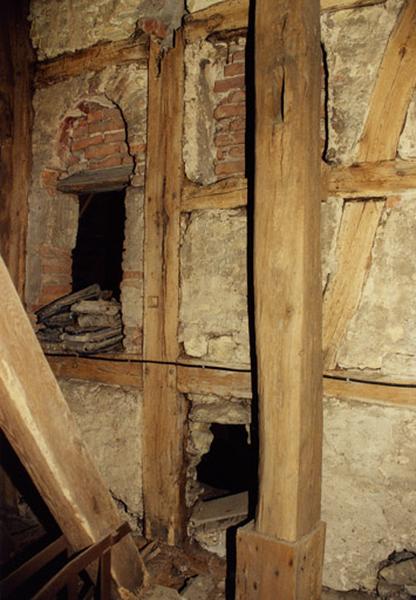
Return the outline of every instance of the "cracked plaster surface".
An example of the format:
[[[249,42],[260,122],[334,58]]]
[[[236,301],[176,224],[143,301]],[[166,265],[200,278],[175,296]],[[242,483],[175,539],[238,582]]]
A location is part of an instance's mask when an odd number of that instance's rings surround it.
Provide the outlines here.
[[[141,457],[142,453],[141,440],[142,400],[141,394],[134,388],[115,386],[77,380],[59,380],[60,387],[76,421],[91,455],[119,508],[123,518],[127,518],[134,529],[138,529],[140,519],[143,515],[142,485],[141,470],[142,472]]]
[[[357,402],[336,400],[332,398],[324,401],[324,441],[322,518],[327,524],[324,584],[335,589],[343,590],[364,588],[371,590],[375,587],[378,563],[386,558],[394,550],[415,549],[416,514],[414,510],[416,499],[416,408],[380,406]]]
[[[416,278],[416,214],[415,209],[416,195],[414,192],[402,197],[399,203],[387,212],[384,222],[379,226],[373,249],[371,267],[362,294],[361,301],[354,317],[350,322],[345,336],[340,346],[337,358],[338,363],[342,368],[378,370],[382,374],[398,379],[403,378],[414,379],[416,371],[416,304],[415,300]]]
[[[333,162],[348,164],[354,162],[356,146],[362,132],[368,110],[370,97],[375,84],[377,74],[389,37],[404,0],[388,0],[385,4],[370,6],[352,10],[342,10],[323,14],[321,19],[322,39],[326,54],[329,75],[328,104],[328,142],[327,159]]]

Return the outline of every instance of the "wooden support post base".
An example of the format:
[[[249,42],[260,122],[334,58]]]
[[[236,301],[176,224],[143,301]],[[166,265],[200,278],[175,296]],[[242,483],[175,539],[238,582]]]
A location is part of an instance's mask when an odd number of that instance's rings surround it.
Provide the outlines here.
[[[325,524],[321,521],[312,532],[293,543],[271,538],[256,531],[252,522],[240,529],[237,534],[237,567],[236,600],[320,600],[321,593],[322,570],[325,536]]]

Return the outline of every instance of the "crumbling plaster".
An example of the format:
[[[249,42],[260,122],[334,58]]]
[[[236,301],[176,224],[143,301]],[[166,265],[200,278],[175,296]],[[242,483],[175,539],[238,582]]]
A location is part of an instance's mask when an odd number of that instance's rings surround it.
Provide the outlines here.
[[[398,199],[396,205],[388,211],[379,227],[373,249],[371,267],[363,290],[360,304],[349,326],[338,352],[338,362],[340,366],[346,368],[375,370],[396,380],[401,378],[414,380],[416,369],[416,305],[415,301],[416,277],[416,213],[415,209],[416,193],[412,192]]]
[[[364,588],[372,590],[375,586],[378,562],[386,559],[391,552],[404,549],[415,550],[416,514],[414,510],[416,499],[416,409],[393,406],[378,406],[367,403],[327,398],[324,404],[324,443],[322,516],[327,525],[324,578],[324,584],[335,589],[343,590]],[[391,397],[394,401],[394,388]]]
[[[134,388],[103,384],[78,380],[66,380],[60,379],[59,384],[78,425],[90,453],[119,508],[123,519],[127,519],[135,530],[140,529],[143,515],[142,484],[142,441],[141,434],[142,412],[142,397],[140,392]]]
[[[192,357],[229,366],[249,366],[249,347],[246,270],[246,250],[247,238],[245,209],[234,210],[208,210],[196,211],[183,218],[183,237],[181,251],[181,294],[179,340],[183,345],[185,354]]]
[[[221,78],[227,56],[227,46],[223,43],[212,43],[204,40],[200,40],[185,47],[185,98],[183,156],[186,175],[190,180],[204,185],[208,185],[216,180],[214,164],[216,153],[216,148],[214,143],[215,127],[214,112],[217,100],[214,91],[214,85],[216,80]]]
[[[361,135],[368,111],[371,94],[375,84],[377,74],[387,42],[396,20],[398,12],[403,4],[403,0],[387,0],[386,3],[352,10],[344,10],[322,14],[321,21],[322,41],[325,52],[328,76],[328,146],[326,156],[328,160],[338,163],[351,164],[356,157],[357,143]]]
[[[184,0],[119,0],[115,2],[111,0],[96,0],[92,2],[85,0],[32,0],[30,13],[31,27],[31,38],[39,60],[49,59],[65,53],[74,52],[104,41],[114,41],[126,39],[134,35],[140,28],[142,19],[156,19],[165,25],[168,30],[176,29],[180,25],[185,9]]]

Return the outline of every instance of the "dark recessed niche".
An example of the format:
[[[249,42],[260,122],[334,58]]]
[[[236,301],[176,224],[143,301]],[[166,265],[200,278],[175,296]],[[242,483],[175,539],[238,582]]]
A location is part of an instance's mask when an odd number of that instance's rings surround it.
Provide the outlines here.
[[[211,425],[211,430],[214,436],[209,452],[203,456],[197,468],[197,480],[207,487],[207,495],[211,497],[241,492],[253,489],[256,484],[257,463],[253,447],[249,444],[247,431],[244,425],[227,425],[215,423]]]
[[[122,258],[124,238],[125,210],[125,194],[123,190],[109,192],[85,194],[79,195],[79,219],[76,246],[73,252],[72,273],[73,291],[77,291],[95,283],[99,284],[102,290],[112,290],[114,298],[120,299],[120,284],[122,280]]]

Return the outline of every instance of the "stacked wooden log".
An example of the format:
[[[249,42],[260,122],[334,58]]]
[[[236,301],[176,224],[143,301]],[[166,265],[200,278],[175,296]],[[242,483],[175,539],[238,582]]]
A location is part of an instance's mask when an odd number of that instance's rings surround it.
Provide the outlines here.
[[[54,354],[67,353],[85,355],[97,353],[122,350],[122,343],[123,335],[120,303],[111,298],[111,293],[102,291],[97,283],[84,289],[64,296],[41,308],[36,313],[38,326],[37,336],[45,352]]]

